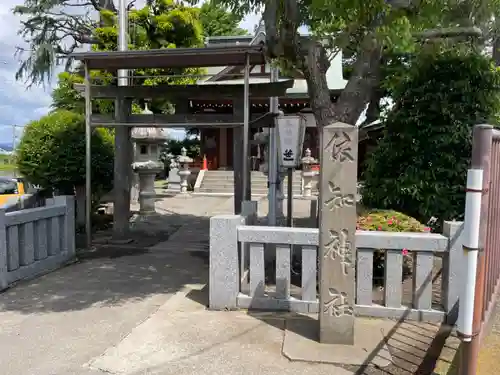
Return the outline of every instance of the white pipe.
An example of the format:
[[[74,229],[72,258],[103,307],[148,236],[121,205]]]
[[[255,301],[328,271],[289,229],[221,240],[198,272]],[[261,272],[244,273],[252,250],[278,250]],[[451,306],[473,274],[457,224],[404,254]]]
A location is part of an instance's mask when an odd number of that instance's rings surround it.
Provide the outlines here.
[[[457,327],[458,332],[462,335],[462,340],[466,342],[470,342],[472,336],[475,292],[479,245],[479,238],[480,218],[483,178],[483,170],[477,169],[469,169],[467,176],[467,183],[465,213],[463,228],[463,246],[465,258],[465,284],[460,297]]]

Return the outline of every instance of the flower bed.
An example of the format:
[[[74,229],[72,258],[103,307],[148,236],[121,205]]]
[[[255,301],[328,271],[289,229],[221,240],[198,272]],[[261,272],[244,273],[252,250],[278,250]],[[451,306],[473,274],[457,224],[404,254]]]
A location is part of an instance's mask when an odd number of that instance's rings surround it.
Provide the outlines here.
[[[374,231],[399,232],[430,232],[430,228],[426,226],[409,216],[393,210],[364,210],[358,214],[357,229],[361,230]],[[385,266],[385,250],[381,249],[375,251],[374,256],[373,274],[374,284],[379,284],[383,282]],[[403,279],[411,275],[412,270],[413,258],[407,249],[401,249],[403,256]]]

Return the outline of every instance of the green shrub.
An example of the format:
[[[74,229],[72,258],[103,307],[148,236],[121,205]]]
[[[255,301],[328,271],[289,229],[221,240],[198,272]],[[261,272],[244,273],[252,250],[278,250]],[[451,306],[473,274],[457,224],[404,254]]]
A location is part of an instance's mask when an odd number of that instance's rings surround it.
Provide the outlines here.
[[[429,232],[430,229],[413,218],[397,211],[389,210],[369,210],[359,214],[357,221],[357,229],[371,231],[400,232]],[[383,281],[385,269],[385,249],[380,249],[375,251],[373,265],[373,278],[375,284],[379,284]],[[403,277],[411,275],[413,257],[408,253],[408,249],[401,249],[403,257]]]
[[[394,93],[394,107],[387,117],[383,136],[367,162],[366,170],[363,176],[362,200],[365,207],[375,207],[400,211],[426,223],[433,217],[438,219],[437,223],[447,220],[462,218],[464,208],[466,173],[471,155],[472,125],[488,122],[494,124],[499,110],[500,75],[489,58],[471,51],[457,49],[425,52],[414,61],[405,78]]]
[[[23,135],[17,150],[17,164],[19,172],[30,182],[45,188],[53,188],[63,193],[68,193],[72,194],[75,188],[85,186],[85,120],[84,115],[65,110],[60,110],[51,113],[35,121],[30,122],[24,129]],[[112,137],[109,131],[105,129],[94,129],[92,136],[92,171],[93,193],[106,192],[112,187],[114,154]]]

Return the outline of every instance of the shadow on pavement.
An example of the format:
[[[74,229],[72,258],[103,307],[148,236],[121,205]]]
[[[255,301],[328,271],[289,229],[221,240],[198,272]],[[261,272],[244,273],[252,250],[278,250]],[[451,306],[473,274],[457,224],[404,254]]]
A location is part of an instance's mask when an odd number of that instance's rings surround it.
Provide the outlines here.
[[[410,312],[409,308],[399,321],[394,320],[391,329],[385,332],[385,337],[371,353],[367,353],[365,362],[360,366],[338,365],[352,372],[356,375],[374,375],[378,374],[393,375],[411,375],[452,374],[448,371],[456,366],[455,360],[460,341],[452,331],[452,327],[443,323],[427,323],[405,320]],[[306,323],[318,324],[317,317],[289,312],[261,311],[251,310],[246,313],[252,317],[281,330],[290,330],[298,335],[314,341],[319,339],[313,330],[304,330],[298,328],[302,325],[288,324],[291,320],[299,319]],[[208,306],[208,286],[200,290],[193,290],[186,296],[192,300],[206,307]],[[376,358],[381,358],[392,360],[391,364],[382,368],[374,364]],[[386,346],[392,358],[384,358],[383,350],[381,349]],[[432,275],[429,275],[427,283],[432,282]],[[417,295],[422,292],[417,291]]]
[[[24,314],[81,310],[94,307],[125,304],[130,301],[142,300],[158,294],[170,294],[179,291],[187,284],[206,283],[208,279],[208,235],[209,217],[176,214],[171,216],[173,230],[166,229],[168,236],[160,232],[157,237],[149,233],[134,233],[132,243],[117,245],[107,244],[97,244],[92,252],[79,252],[77,262],[64,268],[30,281],[21,282],[0,294],[0,311],[15,311]],[[97,236],[104,234],[98,231]]]

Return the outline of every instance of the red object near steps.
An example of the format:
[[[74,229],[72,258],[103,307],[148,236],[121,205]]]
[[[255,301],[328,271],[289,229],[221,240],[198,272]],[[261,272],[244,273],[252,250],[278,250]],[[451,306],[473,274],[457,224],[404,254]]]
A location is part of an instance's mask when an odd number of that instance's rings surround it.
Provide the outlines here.
[[[203,160],[203,165],[202,169],[204,170],[208,170],[207,160],[206,155],[204,155]]]

